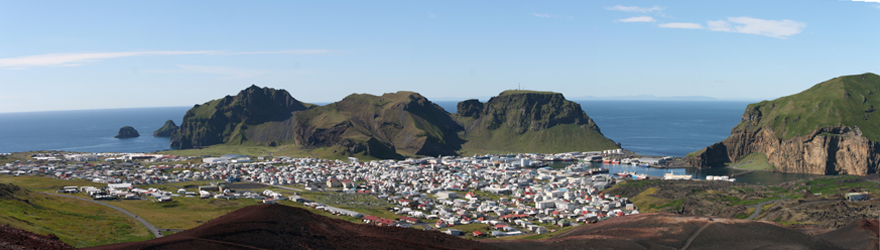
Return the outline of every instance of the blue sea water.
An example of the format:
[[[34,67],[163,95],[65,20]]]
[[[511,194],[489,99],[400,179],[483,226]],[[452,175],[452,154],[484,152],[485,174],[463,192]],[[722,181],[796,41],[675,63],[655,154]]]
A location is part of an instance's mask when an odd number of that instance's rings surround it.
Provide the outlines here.
[[[9,113],[0,113],[0,152],[16,152],[36,150],[56,150],[90,152],[150,152],[170,149],[168,137],[153,137],[152,132],[161,127],[169,119],[178,124],[189,107],[165,107],[161,108],[145,108]],[[682,156],[722,140],[728,136],[731,130],[738,122],[748,103],[743,102],[690,101],[578,101],[587,114],[596,122],[605,136],[621,144],[625,148],[644,155],[669,156]],[[765,183],[774,183],[808,177],[809,175],[760,172],[738,177],[739,181]],[[732,170],[725,168],[705,170],[694,169],[656,170],[632,167],[635,172],[653,171],[649,175],[662,175],[662,172],[693,173],[699,178],[709,175],[729,175]],[[122,126],[132,126],[140,133],[141,137],[124,139],[113,138]],[[456,112],[457,101],[437,101],[438,105],[450,112]],[[610,166],[614,172],[620,166]]]
[[[117,109],[61,111],[11,113],[0,113],[0,152],[16,152],[38,150],[58,150],[82,152],[150,152],[169,149],[169,137],[153,137],[152,133],[164,125],[165,121],[172,120],[179,125],[183,116],[190,107],[164,107],[162,108],[141,108]],[[132,126],[139,132],[140,137],[123,139],[113,138],[122,126]]]

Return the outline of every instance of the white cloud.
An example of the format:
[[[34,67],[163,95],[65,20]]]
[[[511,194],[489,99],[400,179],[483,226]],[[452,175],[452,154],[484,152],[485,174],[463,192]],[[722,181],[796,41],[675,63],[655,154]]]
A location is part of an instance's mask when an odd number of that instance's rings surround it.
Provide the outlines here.
[[[205,50],[201,51],[137,51],[127,52],[63,53],[58,53],[26,56],[5,58],[0,58],[0,68],[19,69],[30,67],[47,66],[58,66],[73,67],[82,65],[82,63],[98,61],[104,59],[151,55],[234,55],[257,54],[290,54],[299,55],[329,53],[335,52],[330,50],[312,49],[314,50],[294,50],[272,51],[240,52],[232,52]]]
[[[270,72],[265,70],[236,68],[224,66],[211,66],[189,65],[178,65],[178,67],[190,73],[196,73],[217,74],[225,76],[218,79],[223,80],[228,80],[246,78],[260,75]]]
[[[537,17],[546,18],[553,18],[554,16],[555,15],[549,14],[545,14],[535,13],[530,14]]]
[[[624,19],[620,19],[617,21],[624,22],[655,22],[656,20],[655,18],[648,16],[641,16],[637,17],[632,17]]]
[[[784,39],[788,37],[802,32],[806,27],[806,23],[783,19],[785,20],[767,20],[748,17],[729,17],[726,21],[722,20],[712,21],[707,21],[710,30],[715,31],[731,32],[740,33],[761,35]]]
[[[627,6],[617,5],[610,7],[606,7],[607,10],[619,11],[635,13],[652,13],[656,12],[658,13],[665,9],[665,7],[655,6],[649,8],[645,8],[636,6]]]
[[[689,29],[704,29],[704,28],[701,24],[695,23],[671,22],[673,23],[663,23],[658,25],[658,27],[665,28],[670,28]]]

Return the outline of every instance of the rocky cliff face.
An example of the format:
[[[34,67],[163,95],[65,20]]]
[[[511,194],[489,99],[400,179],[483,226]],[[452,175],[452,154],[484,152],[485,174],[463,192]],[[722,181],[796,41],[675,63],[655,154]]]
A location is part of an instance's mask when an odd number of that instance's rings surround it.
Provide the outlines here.
[[[153,136],[158,137],[170,137],[172,133],[178,129],[179,127],[172,121],[174,120],[167,120],[165,124],[160,128],[158,130],[154,131]]]
[[[580,104],[566,100],[561,93],[516,90],[504,92],[483,104],[476,100],[468,100],[458,104],[458,115],[466,130],[463,137],[469,142],[464,146],[475,151],[522,151],[547,153],[556,152],[601,150],[619,148],[614,142],[602,135],[597,124],[581,109]]]
[[[767,156],[769,163],[776,167],[776,171],[798,173],[821,174],[832,175],[837,174],[864,175],[877,173],[880,160],[880,144],[873,142],[862,136],[859,128],[841,127],[819,129],[809,135],[783,140],[776,138],[772,129],[765,129],[757,131],[741,130],[734,130],[730,137],[705,149],[705,151],[692,158],[687,159],[688,163],[696,167],[704,168],[722,165],[727,162],[735,162],[753,153],[761,153]]]
[[[114,138],[128,138],[139,137],[139,133],[132,127],[128,126],[121,127],[118,133]]]
[[[880,90],[880,76],[868,73],[861,75],[840,77],[819,84],[801,93],[771,101],[767,101],[749,105],[742,117],[742,121],[732,131],[730,137],[688,157],[687,161],[691,166],[703,168],[721,166],[729,162],[736,163],[752,153],[766,154],[769,163],[775,167],[777,171],[786,172],[818,174],[839,174],[862,175],[877,173],[880,162],[880,129],[880,119],[872,115],[874,105],[880,105],[880,99],[872,92]]]
[[[307,109],[305,105],[292,97],[287,91],[252,86],[233,96],[229,96],[200,105],[196,105],[185,114],[180,128],[171,134],[171,147],[182,149],[195,148],[217,144],[228,143],[241,143],[248,140],[246,132],[248,127],[271,122],[281,122],[293,117],[293,112]]]

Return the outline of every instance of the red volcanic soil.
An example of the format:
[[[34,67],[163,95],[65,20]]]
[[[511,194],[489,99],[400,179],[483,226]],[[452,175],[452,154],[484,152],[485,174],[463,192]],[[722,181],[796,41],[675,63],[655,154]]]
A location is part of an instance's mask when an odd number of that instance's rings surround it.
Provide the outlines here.
[[[440,249],[495,249],[497,248],[474,241],[462,239],[435,231],[426,231],[393,227],[383,227],[351,223],[343,220],[317,215],[303,209],[280,205],[257,205],[243,208],[224,215],[195,228],[168,236],[147,241],[122,243],[94,247],[86,249],[207,249],[213,250],[228,249]]]
[[[596,224],[582,226],[544,240],[482,241],[480,242],[506,249],[686,249],[845,249],[831,242],[770,223],[744,220],[686,216],[653,213],[616,217]]]
[[[22,249],[49,249],[68,250],[66,249],[74,250],[75,248],[59,240],[58,236],[52,235],[42,235],[11,227],[4,225],[0,225],[0,249],[5,249],[15,250]]]
[[[869,220],[861,220],[849,225],[827,233],[818,236],[818,237],[835,243],[842,247],[850,249],[880,249],[880,242],[878,242],[878,237],[880,237],[880,222],[876,219]]]

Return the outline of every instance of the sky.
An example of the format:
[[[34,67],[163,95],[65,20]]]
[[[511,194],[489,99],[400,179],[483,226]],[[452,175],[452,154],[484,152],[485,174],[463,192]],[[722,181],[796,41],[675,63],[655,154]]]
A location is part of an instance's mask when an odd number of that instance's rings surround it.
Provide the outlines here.
[[[0,112],[190,106],[237,93],[251,85],[287,90],[297,100],[312,103],[335,102],[352,93],[380,94],[399,91],[415,91],[432,100],[459,100],[491,97],[505,90],[519,88],[563,93],[569,99],[651,95],[661,97],[700,96],[726,100],[767,100],[794,94],[834,77],[880,71],[880,3],[867,1],[806,0],[750,1],[10,1],[0,1]]]

